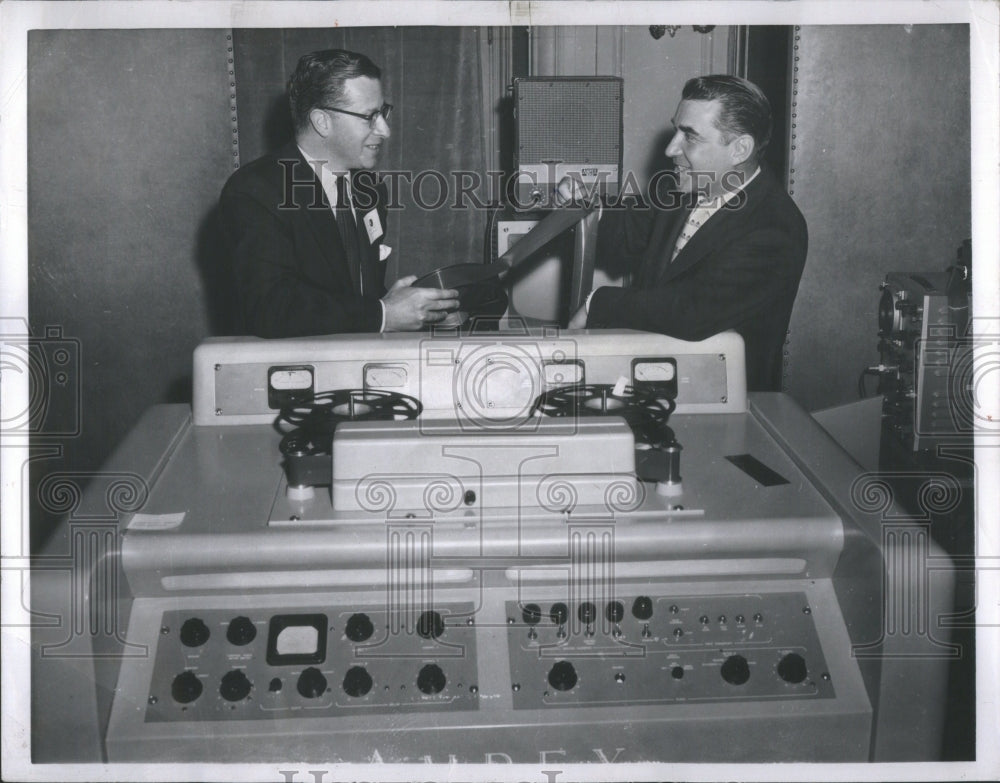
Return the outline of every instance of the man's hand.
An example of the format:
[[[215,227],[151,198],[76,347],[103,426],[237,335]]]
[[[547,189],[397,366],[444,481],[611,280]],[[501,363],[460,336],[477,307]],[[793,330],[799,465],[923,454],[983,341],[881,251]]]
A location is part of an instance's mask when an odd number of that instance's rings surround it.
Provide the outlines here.
[[[570,320],[567,328],[572,329],[582,329],[586,327],[588,316],[585,304],[579,308]]]
[[[441,289],[418,287],[413,287],[412,283],[418,278],[414,275],[401,278],[394,283],[388,292],[381,300],[385,307],[385,324],[384,331],[413,331],[443,321],[451,311],[457,310],[459,306],[458,291],[451,289]]]
[[[563,207],[575,203],[579,204],[586,198],[593,195],[592,191],[584,186],[582,182],[577,178],[567,175],[561,179],[556,188],[554,195],[554,203],[559,207]]]

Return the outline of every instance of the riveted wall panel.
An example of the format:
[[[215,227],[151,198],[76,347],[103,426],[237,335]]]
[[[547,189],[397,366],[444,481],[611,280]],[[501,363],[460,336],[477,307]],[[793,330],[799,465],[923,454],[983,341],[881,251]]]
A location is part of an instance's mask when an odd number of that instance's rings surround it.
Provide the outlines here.
[[[805,26],[794,30],[789,189],[809,224],[809,254],[791,322],[785,369],[785,386],[807,409],[814,410],[852,401],[857,398],[857,380],[864,367],[878,362],[877,312],[879,284],[890,270],[941,272],[954,261],[957,248],[971,233],[969,37],[968,25],[876,25],[867,26]]]

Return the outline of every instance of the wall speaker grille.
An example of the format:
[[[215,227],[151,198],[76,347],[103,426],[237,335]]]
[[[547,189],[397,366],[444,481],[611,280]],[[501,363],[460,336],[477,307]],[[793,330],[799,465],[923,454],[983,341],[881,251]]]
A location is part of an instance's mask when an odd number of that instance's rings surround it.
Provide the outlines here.
[[[621,155],[622,82],[618,77],[581,80],[517,80],[518,162],[522,165],[558,160],[569,163],[619,164]]]

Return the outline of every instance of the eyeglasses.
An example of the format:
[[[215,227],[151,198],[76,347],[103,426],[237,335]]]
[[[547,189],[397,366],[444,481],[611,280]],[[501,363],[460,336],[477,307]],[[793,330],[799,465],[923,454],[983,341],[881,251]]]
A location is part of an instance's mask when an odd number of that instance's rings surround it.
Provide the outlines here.
[[[360,113],[333,107],[321,106],[317,108],[344,114],[360,118],[367,121],[371,129],[374,129],[380,117],[387,122],[393,108],[391,104],[387,103],[383,103],[379,109],[375,110],[368,114]]]

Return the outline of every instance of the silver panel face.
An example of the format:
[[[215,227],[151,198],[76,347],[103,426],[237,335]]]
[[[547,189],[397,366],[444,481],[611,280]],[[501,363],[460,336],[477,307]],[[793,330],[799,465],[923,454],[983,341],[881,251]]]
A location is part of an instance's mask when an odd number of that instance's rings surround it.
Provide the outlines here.
[[[735,332],[726,332],[696,343],[630,330],[565,330],[554,327],[531,328],[514,318],[501,332],[464,335],[448,328],[428,333],[393,333],[381,335],[336,335],[322,338],[267,340],[240,338],[207,340],[195,352],[193,410],[196,425],[271,424],[277,411],[268,404],[268,370],[274,366],[313,366],[316,392],[340,389],[383,389],[418,397],[427,415],[461,422],[482,419],[504,424],[529,413],[532,401],[547,388],[547,364],[576,364],[588,384],[616,384],[620,378],[631,379],[631,358],[637,356],[676,360],[679,378],[678,411],[694,413],[745,412],[746,402],[743,341]]]
[[[295,718],[344,718],[355,715],[474,710],[478,709],[478,681],[475,633],[465,622],[473,613],[472,603],[437,605],[437,616],[387,612],[385,605],[342,608],[318,612],[316,607],[248,608],[237,611],[195,608],[163,612],[144,721],[148,723],[186,721],[250,721]]]
[[[728,402],[726,356],[722,354],[696,354],[685,356],[677,361],[678,390],[677,405],[724,403]]]
[[[110,760],[261,761],[292,758],[319,758],[332,761],[441,762],[540,762],[556,751],[565,762],[864,760],[868,754],[872,712],[829,581],[803,585],[795,580],[679,582],[614,580],[606,585],[616,597],[649,596],[652,602],[651,635],[646,640],[628,605],[621,628],[634,655],[623,657],[611,626],[595,622],[593,636],[567,622],[568,642],[559,657],[539,656],[520,609],[533,600],[547,606],[562,597],[575,609],[579,598],[597,598],[597,592],[573,593],[572,583],[535,585],[494,576],[474,585],[436,589],[431,603],[416,581],[409,590],[320,591],[137,600],[129,624],[129,642],[149,645],[151,655],[124,661],[107,736]],[[324,661],[270,665],[266,659],[267,629],[275,617],[318,615],[325,616],[331,627]],[[703,632],[711,641],[674,641],[675,621],[701,611],[760,611],[764,624],[717,626]],[[572,660],[580,676],[573,688],[543,697],[538,682],[558,660]],[[786,683],[769,670],[778,653],[803,655],[809,676],[802,683]],[[185,706],[171,696],[172,679],[187,668],[204,677],[203,693]],[[435,643],[407,630],[407,622],[432,607],[440,610],[445,629]],[[249,697],[232,702],[219,695],[222,677],[239,666],[253,682]],[[211,633],[197,651],[178,643],[179,625],[193,617],[201,618]],[[745,653],[751,674],[745,685],[727,683],[721,675],[727,654]],[[359,698],[344,693],[345,672],[357,666],[371,672],[372,690]],[[229,624],[240,615],[252,619],[259,631],[248,645],[234,645],[226,638]],[[366,642],[351,643],[343,636],[351,617],[367,613],[376,632]],[[310,666],[323,672],[328,688],[312,698],[298,692],[298,677]],[[439,693],[423,694],[416,680],[427,665],[438,666],[445,682]],[[555,637],[554,628],[537,627],[543,642]],[[685,668],[679,683],[672,674],[675,664]],[[803,603],[812,608],[814,621],[801,613]],[[627,702],[612,695],[627,692],[636,697]],[[281,691],[269,690],[274,678],[281,679]]]
[[[710,702],[726,701],[834,698],[835,692],[818,639],[809,603],[803,593],[769,595],[657,596],[630,593],[607,600],[537,599],[526,589],[523,603],[507,603],[508,616],[522,621],[508,632],[512,682],[519,684],[514,699],[515,709],[525,709]],[[570,610],[565,623],[556,623],[562,608]]]

